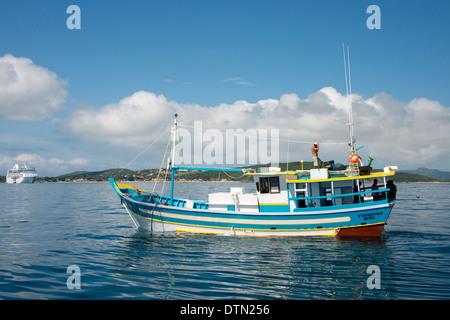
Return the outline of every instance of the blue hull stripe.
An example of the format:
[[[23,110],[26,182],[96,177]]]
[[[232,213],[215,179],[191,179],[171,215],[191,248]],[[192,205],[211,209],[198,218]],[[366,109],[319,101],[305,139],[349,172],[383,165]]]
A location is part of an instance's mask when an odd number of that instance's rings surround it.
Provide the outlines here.
[[[391,210],[389,206],[378,208],[363,208],[357,211],[317,214],[306,214],[300,215],[291,213],[282,215],[278,214],[269,215],[247,214],[234,214],[220,213],[196,211],[178,210],[165,206],[159,206],[153,211],[154,206],[133,201],[131,201],[127,198],[124,201],[129,211],[138,216],[160,222],[175,224],[202,227],[221,228],[228,229],[232,227],[236,229],[257,230],[307,230],[320,228],[327,229],[346,227],[377,224],[385,224]]]

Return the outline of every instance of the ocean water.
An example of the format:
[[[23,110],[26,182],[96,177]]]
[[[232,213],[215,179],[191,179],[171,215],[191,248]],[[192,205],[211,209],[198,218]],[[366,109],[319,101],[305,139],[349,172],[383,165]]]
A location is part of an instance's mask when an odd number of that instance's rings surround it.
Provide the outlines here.
[[[450,298],[450,184],[398,184],[398,199],[381,239],[342,239],[331,237],[296,237],[288,238],[260,237],[242,237],[179,233],[153,234],[135,229],[131,220],[108,183],[69,183],[8,185],[3,183],[0,187],[1,200],[0,215],[0,299],[161,299],[165,300],[260,299],[296,300],[300,299],[361,300],[399,300],[420,299],[441,300]],[[185,183],[177,191],[179,195],[195,198],[209,192],[229,190],[233,183]],[[137,183],[135,185],[151,189],[151,184]],[[246,184],[246,190],[251,191],[254,185]]]

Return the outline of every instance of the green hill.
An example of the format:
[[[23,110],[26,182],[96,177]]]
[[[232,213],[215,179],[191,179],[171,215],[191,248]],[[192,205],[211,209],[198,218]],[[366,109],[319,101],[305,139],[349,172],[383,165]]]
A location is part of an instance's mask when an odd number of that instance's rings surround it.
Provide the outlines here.
[[[109,178],[114,177],[118,180],[126,180],[131,181],[135,180],[136,172],[132,170],[126,169],[122,169],[118,168],[116,169],[111,169],[100,171],[96,171],[92,172],[90,171],[78,171],[53,177],[38,177],[36,181],[49,182],[72,181],[105,181]]]
[[[433,169],[423,168],[419,168],[415,170],[406,170],[402,172],[420,175],[424,176],[431,177],[442,180],[450,180],[450,172]]]
[[[395,182],[450,182],[450,181],[446,180],[443,180],[427,176],[416,174],[406,172],[398,171],[392,179]]]
[[[156,178],[158,173],[159,169],[134,170],[119,168],[90,172],[88,171],[78,171],[54,177],[38,177],[37,182],[62,182],[60,181],[73,182],[104,181],[112,177],[119,181],[148,181]],[[176,174],[176,179],[190,181],[194,180],[207,181],[216,181],[220,180],[237,181],[253,181],[253,177],[237,172],[209,171],[181,171]],[[409,171],[400,171],[391,179],[397,182],[450,182],[449,180],[440,179],[422,174],[413,173]],[[302,162],[293,162],[289,163],[281,163],[278,165],[282,171],[291,170],[297,170],[302,169]],[[438,172],[440,177],[447,177],[446,173],[450,173],[437,170],[426,169],[428,174],[434,173]],[[312,162],[303,162],[303,169],[308,170],[313,167]],[[254,168],[267,167],[270,165],[257,165],[244,168]],[[422,172],[424,168],[420,168],[415,171]],[[164,171],[159,178],[164,178]],[[372,171],[382,171],[379,168]],[[167,178],[170,179],[170,173],[168,173]]]

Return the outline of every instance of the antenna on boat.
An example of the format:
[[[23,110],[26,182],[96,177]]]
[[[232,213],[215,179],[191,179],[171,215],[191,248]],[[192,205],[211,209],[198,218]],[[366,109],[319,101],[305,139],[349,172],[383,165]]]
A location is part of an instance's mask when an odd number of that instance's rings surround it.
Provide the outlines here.
[[[355,173],[356,176],[358,173],[358,163],[360,158],[357,154],[355,146],[354,129],[353,116],[351,90],[351,81],[350,64],[349,51],[349,47],[347,47],[347,56],[346,54],[345,47],[343,43],[343,53],[345,74],[346,88],[346,96],[349,103],[349,123],[345,125],[349,126],[350,143],[349,144],[350,148],[349,165],[349,171]]]
[[[352,95],[351,88],[351,81],[350,64],[349,51],[349,47],[347,47],[347,57],[346,54],[344,44],[343,45],[343,52],[344,64],[345,74],[346,88],[346,92],[347,98],[349,102],[349,123],[346,125],[349,126],[350,142],[350,147],[353,148],[355,147],[354,143],[356,142],[354,136],[354,125],[353,121],[352,102],[351,93]],[[347,75],[347,71],[348,73],[348,78]]]

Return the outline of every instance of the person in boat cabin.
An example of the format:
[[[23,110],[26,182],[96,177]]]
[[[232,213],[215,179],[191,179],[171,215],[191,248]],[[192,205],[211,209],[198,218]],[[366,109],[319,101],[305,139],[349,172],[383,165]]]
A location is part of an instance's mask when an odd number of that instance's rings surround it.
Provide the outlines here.
[[[321,168],[323,164],[323,163],[319,157],[318,158],[319,144],[318,142],[315,142],[311,150],[313,159],[314,167],[315,170],[317,167]]]
[[[397,188],[395,184],[394,185],[393,180],[389,180],[387,183],[386,187],[390,189],[387,193],[389,203],[390,202],[396,199]]]
[[[374,192],[374,190],[379,190],[378,184],[377,186],[378,181],[379,180],[375,179],[374,178],[373,183],[371,188]],[[380,200],[380,195],[381,197],[380,193],[373,193],[372,196],[373,196],[373,200],[375,201]]]

